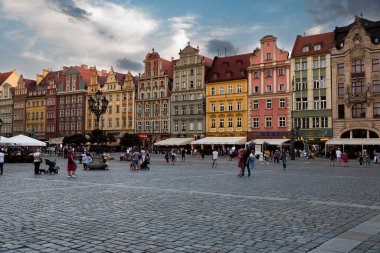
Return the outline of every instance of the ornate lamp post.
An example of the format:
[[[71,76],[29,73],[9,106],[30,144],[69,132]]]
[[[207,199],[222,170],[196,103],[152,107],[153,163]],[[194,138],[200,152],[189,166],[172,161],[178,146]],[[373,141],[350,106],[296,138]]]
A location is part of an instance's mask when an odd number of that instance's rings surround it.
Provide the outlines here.
[[[100,119],[101,115],[105,113],[109,103],[105,96],[102,96],[102,92],[99,90],[98,90],[95,95],[95,99],[91,96],[88,100],[90,112],[92,113],[96,116],[96,120],[98,128],[101,129],[100,124]],[[98,142],[98,153],[99,151],[99,140]]]
[[[0,121],[0,135],[1,133],[1,128],[3,124],[3,120],[1,118]]]

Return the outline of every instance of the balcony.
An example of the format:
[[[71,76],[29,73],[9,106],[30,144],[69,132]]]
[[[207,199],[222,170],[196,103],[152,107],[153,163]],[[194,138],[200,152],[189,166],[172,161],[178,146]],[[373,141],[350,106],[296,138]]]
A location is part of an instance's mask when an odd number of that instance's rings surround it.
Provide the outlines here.
[[[360,78],[364,78],[365,76],[365,72],[364,71],[362,72],[351,73],[351,78],[353,79]]]
[[[347,93],[346,98],[349,102],[351,104],[359,104],[368,102],[369,99],[370,101],[370,94],[369,96],[368,92],[364,92],[360,93]]]

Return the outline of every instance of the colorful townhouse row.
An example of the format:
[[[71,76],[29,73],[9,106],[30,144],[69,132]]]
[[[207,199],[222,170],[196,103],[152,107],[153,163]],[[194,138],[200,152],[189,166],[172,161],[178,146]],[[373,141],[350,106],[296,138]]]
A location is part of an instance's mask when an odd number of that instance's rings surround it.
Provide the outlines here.
[[[295,133],[303,139],[299,145],[312,144],[320,145],[330,138],[380,138],[380,21],[374,22],[357,16],[354,22],[344,27],[336,27],[333,32],[307,36],[297,36],[290,58],[289,52],[277,48],[277,38],[271,35],[264,36],[260,41],[260,47],[249,53],[211,59],[201,55],[199,49],[188,45],[179,52],[179,59],[166,60],[153,50],[145,56],[143,73],[135,76],[129,72],[125,74],[115,72],[112,67],[108,72],[84,65],[68,67],[58,71],[45,71],[34,80],[25,79],[14,71],[0,74],[0,117],[3,121],[1,135],[24,134],[33,130],[37,138],[43,140],[80,133],[85,135],[97,127],[120,137],[125,133],[138,133],[146,145],[170,137],[193,137],[197,139],[210,136],[230,137],[234,136],[245,137],[249,140],[260,138],[291,138]],[[108,100],[109,105],[98,126],[95,117],[88,109],[88,100],[99,89]]]

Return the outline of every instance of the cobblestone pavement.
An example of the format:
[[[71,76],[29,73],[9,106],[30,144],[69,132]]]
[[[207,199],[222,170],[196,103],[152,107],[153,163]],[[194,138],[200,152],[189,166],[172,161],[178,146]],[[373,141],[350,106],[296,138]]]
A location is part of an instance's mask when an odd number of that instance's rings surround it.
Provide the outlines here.
[[[5,164],[5,173],[0,178],[0,252],[193,252],[309,252],[380,252],[380,208],[380,165],[375,164],[370,168],[359,168],[357,161],[351,161],[348,168],[328,166],[328,160],[320,159],[306,162],[302,160],[289,161],[287,172],[278,164],[258,164],[252,176],[239,178],[236,163],[222,157],[218,161],[217,168],[211,168],[211,157],[203,159],[188,157],[186,163],[178,162],[174,165],[164,163],[164,156],[153,155],[150,171],[129,171],[129,163],[112,159],[110,171],[88,171],[78,170],[78,178],[67,178],[65,169],[66,161],[57,157],[58,165],[62,168],[57,175],[33,175],[33,164]],[[337,240],[341,235],[354,237],[347,243],[347,239]],[[360,229],[369,227],[371,232],[354,233]]]

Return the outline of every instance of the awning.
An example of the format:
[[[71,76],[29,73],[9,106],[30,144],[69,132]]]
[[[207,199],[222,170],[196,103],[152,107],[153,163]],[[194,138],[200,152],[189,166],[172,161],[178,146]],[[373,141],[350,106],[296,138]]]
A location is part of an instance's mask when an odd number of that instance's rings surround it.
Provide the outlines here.
[[[6,137],[0,136],[0,145],[5,145],[7,146],[12,145],[11,141],[8,139],[11,139]]]
[[[345,138],[332,138],[326,142],[326,145],[380,145],[380,138],[351,138],[353,139]]]
[[[208,145],[216,145],[221,144],[230,145],[234,145],[245,144],[247,138],[245,137],[208,137],[204,138],[191,142],[192,145],[203,145],[201,144]]]
[[[64,137],[58,137],[56,138],[50,138],[49,140],[49,144],[62,144],[63,140]]]
[[[194,142],[194,138],[170,138],[154,143],[155,146],[180,146],[190,144],[193,140]]]
[[[281,146],[282,145],[286,142],[290,141],[290,139],[256,139],[246,143],[248,145],[252,143],[260,145],[264,144]]]
[[[9,140],[13,145],[14,146],[46,146],[46,143],[30,137],[23,135],[19,135],[9,138]]]

